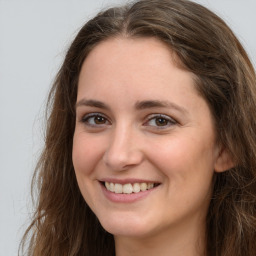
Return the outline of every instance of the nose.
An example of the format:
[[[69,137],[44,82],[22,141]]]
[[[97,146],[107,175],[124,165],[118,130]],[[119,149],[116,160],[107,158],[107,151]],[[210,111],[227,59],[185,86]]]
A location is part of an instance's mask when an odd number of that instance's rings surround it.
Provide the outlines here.
[[[119,129],[117,128],[112,132],[110,137],[108,146],[104,154],[103,159],[104,163],[112,170],[117,171],[123,171],[138,165],[143,161],[143,153],[140,147],[139,139],[132,130],[125,127],[120,127]]]

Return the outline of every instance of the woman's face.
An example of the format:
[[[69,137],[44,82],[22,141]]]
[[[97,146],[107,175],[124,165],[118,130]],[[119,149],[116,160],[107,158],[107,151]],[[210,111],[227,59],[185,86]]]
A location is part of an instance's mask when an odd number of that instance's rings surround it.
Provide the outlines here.
[[[155,39],[136,39],[114,38],[101,43],[93,49],[83,64],[79,79],[76,109],[77,117],[73,145],[73,162],[79,187],[85,200],[106,230],[116,236],[145,237],[153,236],[160,233],[181,230],[197,229],[204,225],[206,215],[212,191],[212,181],[215,165],[218,159],[219,151],[215,141],[215,132],[212,117],[207,103],[197,92],[194,85],[193,74],[177,67],[173,61],[173,56],[164,44]]]

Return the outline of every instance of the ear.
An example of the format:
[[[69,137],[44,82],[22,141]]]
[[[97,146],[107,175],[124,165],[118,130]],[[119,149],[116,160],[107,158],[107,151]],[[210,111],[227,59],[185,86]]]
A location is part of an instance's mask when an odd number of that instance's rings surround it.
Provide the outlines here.
[[[235,165],[235,164],[232,158],[230,153],[227,149],[223,148],[220,148],[220,149],[217,156],[214,167],[215,172],[219,173],[222,172],[226,171],[234,167]]]

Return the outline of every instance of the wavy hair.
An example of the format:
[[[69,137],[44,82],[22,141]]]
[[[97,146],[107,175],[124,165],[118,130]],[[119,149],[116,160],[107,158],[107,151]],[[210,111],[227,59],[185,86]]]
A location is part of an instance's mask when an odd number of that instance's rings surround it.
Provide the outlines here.
[[[47,111],[47,124],[44,149],[37,165],[33,179],[33,190],[37,191],[36,208],[32,221],[25,234],[21,244],[21,253],[25,253],[30,256],[73,256],[78,255],[89,256],[115,256],[114,240],[113,236],[105,231],[82,197],[78,187],[72,162],[72,143],[75,124],[75,113],[74,108],[76,100],[78,79],[82,64],[89,52],[101,42],[112,37],[142,38],[153,37],[165,43],[178,57],[181,67],[194,73],[196,77],[196,88],[209,105],[215,121],[218,140],[229,152],[236,166],[224,172],[215,174],[213,182],[213,193],[207,217],[207,239],[206,252],[207,256],[256,256],[256,78],[254,69],[245,51],[233,33],[223,20],[201,5],[185,0],[140,0],[121,7],[111,8],[101,12],[83,26],[68,50],[64,62],[57,75],[49,96]]]

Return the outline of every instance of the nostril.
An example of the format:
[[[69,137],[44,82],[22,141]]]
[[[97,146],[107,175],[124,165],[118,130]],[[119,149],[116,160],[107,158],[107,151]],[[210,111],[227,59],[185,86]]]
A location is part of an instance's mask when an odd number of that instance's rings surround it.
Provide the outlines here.
[[[142,152],[133,150],[135,151],[130,150],[129,152],[120,152],[122,151],[116,152],[106,152],[106,153],[103,158],[103,160],[106,166],[115,171],[123,171],[128,169],[132,167],[140,164],[143,160],[143,156]]]

